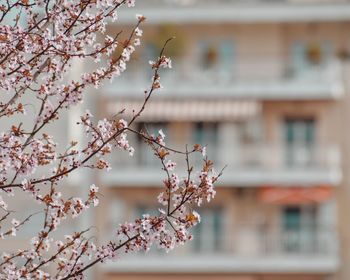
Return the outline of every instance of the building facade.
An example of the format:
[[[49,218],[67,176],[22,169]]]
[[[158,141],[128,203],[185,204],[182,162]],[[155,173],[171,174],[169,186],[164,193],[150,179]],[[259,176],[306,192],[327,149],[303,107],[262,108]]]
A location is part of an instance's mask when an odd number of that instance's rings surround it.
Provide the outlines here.
[[[168,146],[181,149],[199,143],[208,147],[208,154],[218,168],[228,165],[217,187],[217,198],[199,211],[203,220],[193,231],[194,241],[167,254],[152,249],[150,253],[123,257],[118,262],[98,266],[95,279],[194,279],[271,280],[350,280],[350,224],[348,219],[350,211],[348,177],[350,152],[347,122],[350,110],[348,79],[350,72],[350,1],[256,0],[252,1],[226,0],[211,1],[199,0],[163,1],[149,0],[138,2],[132,13],[140,12],[149,19],[143,28],[144,36],[141,48],[133,58],[126,73],[112,84],[101,89],[97,111],[100,116],[113,115],[124,108],[126,117],[143,101],[143,89],[149,85],[151,74],[147,61],[155,59],[164,41],[171,36],[176,37],[167,50],[173,61],[173,70],[160,73],[164,89],[153,96],[136,127],[155,134],[160,128],[165,132]],[[156,197],[161,190],[163,176],[160,164],[146,145],[138,138],[132,139],[136,151],[133,159],[121,154],[112,159],[115,171],[101,175],[98,179],[104,194],[103,202],[96,214],[96,222],[100,229],[99,236],[101,240],[108,238],[119,222],[139,217],[144,212],[154,212],[158,207]],[[120,11],[120,19],[123,25],[110,28],[111,33],[132,27],[130,11]],[[194,158],[193,165],[199,165],[198,159]]]

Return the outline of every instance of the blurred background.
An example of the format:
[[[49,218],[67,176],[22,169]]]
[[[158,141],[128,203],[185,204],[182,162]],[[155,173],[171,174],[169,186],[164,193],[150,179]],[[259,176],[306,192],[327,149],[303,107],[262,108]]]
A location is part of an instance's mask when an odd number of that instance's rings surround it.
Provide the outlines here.
[[[123,257],[116,262],[99,266],[91,275],[91,279],[155,280],[159,279],[306,280],[350,280],[350,126],[350,1],[332,0],[138,0],[134,9],[120,10],[118,25],[110,26],[109,33],[114,34],[123,29],[125,38],[135,23],[135,12],[147,16],[142,44],[133,57],[126,72],[121,78],[99,90],[99,95],[93,103],[95,114],[100,117],[111,116],[125,108],[126,117],[143,103],[143,90],[149,86],[152,74],[148,62],[156,58],[165,40],[175,36],[165,53],[173,60],[173,70],[162,71],[161,78],[164,89],[154,95],[136,127],[156,134],[160,128],[165,132],[168,145],[180,149],[199,143],[208,147],[208,154],[218,170],[228,164],[223,177],[217,185],[217,198],[199,211],[203,220],[194,230],[194,241],[167,254],[152,249],[150,253]],[[141,139],[131,139],[136,150],[134,158],[120,152],[112,158],[113,172],[93,175],[104,194],[98,211],[86,218],[85,224],[97,224],[99,241],[109,240],[120,222],[138,217],[145,212],[155,213],[159,207],[156,197],[161,190],[163,176],[160,163]],[[192,163],[198,167],[200,160],[193,158]],[[178,159],[179,169],[184,168],[184,162]]]

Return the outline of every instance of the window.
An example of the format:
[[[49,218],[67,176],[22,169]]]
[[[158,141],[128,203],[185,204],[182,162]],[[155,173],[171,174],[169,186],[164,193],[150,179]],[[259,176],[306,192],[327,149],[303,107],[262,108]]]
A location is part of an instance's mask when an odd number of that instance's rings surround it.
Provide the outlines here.
[[[316,208],[310,204],[306,206],[290,206],[283,208],[282,213],[282,236],[281,234],[282,249],[286,252],[312,252],[315,248],[317,240],[316,227]]]
[[[305,119],[289,119],[287,118],[284,122],[284,137],[286,157],[286,164],[289,166],[302,166],[309,165],[314,163],[314,146],[316,141],[315,136],[315,122],[313,118]]]
[[[284,222],[284,229],[288,231],[299,231],[301,226],[301,209],[298,207],[288,207],[284,209]]]
[[[301,220],[301,211],[299,207],[288,207],[284,209],[283,214],[283,225],[282,240],[283,250],[288,252],[299,251],[300,249],[301,244],[300,240]]]
[[[232,75],[234,55],[234,50],[233,45],[231,41],[221,41],[219,47],[220,59],[219,64],[220,62],[220,75],[224,78],[229,78],[231,74]]]
[[[203,253],[209,253],[222,251],[224,248],[223,240],[224,242],[223,231],[223,214],[221,208],[209,208],[205,209],[201,209],[200,213],[201,217],[201,222],[194,227],[192,232],[194,237],[193,244],[192,244],[194,252]]]

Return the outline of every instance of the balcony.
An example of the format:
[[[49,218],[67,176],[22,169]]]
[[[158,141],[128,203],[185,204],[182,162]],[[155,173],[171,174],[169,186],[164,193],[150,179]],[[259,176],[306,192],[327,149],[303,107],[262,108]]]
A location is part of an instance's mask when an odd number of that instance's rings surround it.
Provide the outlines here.
[[[211,157],[218,169],[226,164],[229,166],[225,169],[225,174],[218,183],[218,186],[229,187],[246,187],[273,186],[287,187],[302,186],[334,186],[340,183],[341,177],[341,161],[340,152],[337,146],[299,147],[290,147],[290,148],[267,145],[243,145],[239,147],[224,147],[220,149],[218,144],[208,144]],[[146,146],[140,146],[139,150],[136,149],[135,158],[130,159],[125,153],[119,153],[117,158],[112,159],[116,172],[110,172],[103,176],[102,181],[108,186],[127,187],[160,186],[165,174],[161,170],[161,165]],[[174,158],[178,163],[178,168],[179,172],[185,172],[185,166],[180,164],[182,160]],[[201,161],[200,157],[192,159],[192,164],[199,165]]]
[[[303,229],[296,231],[269,231],[250,226],[239,226],[229,235],[211,236],[207,230],[205,236],[195,236],[193,241],[183,247],[179,247],[165,256],[157,250],[151,250],[145,259],[144,253],[139,256],[127,256],[119,260],[117,265],[109,264],[102,266],[106,272],[191,272],[211,273],[215,272],[228,273],[284,273],[288,272],[309,273],[331,273],[336,271],[339,265],[337,254],[338,245],[334,230],[330,228],[322,227],[313,230]]]
[[[189,66],[192,62],[174,60],[174,70],[161,72],[161,82],[163,86],[161,98],[168,99],[175,98],[179,99],[204,98],[229,98],[263,100],[331,100],[339,98],[344,94],[341,67],[338,61],[320,65],[310,65],[304,69],[298,69],[292,65],[283,63],[281,58],[271,56],[268,61],[252,62],[238,62],[232,68],[218,65],[209,69],[197,66]],[[142,91],[150,85],[151,75],[148,69],[136,69],[131,64],[128,70],[112,84],[106,86],[102,91],[107,98],[112,100],[116,95],[120,98],[142,98]],[[193,65],[199,64],[193,61]]]
[[[135,23],[134,15],[135,11],[140,12],[146,16],[151,24],[166,22],[189,23],[204,23],[202,22],[215,23],[219,22],[236,23],[269,22],[292,22],[335,21],[348,20],[350,15],[350,4],[348,0],[218,0],[214,1],[206,0],[169,0],[165,1],[159,0],[145,0],[138,1],[135,9],[123,11],[120,15],[120,20],[125,23]]]

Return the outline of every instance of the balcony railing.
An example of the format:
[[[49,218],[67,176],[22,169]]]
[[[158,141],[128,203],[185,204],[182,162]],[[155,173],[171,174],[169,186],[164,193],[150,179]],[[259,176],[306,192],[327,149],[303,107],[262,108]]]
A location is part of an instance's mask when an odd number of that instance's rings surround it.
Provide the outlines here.
[[[298,228],[292,229],[283,229],[282,225],[268,225],[238,224],[231,228],[231,226],[221,220],[214,222],[208,217],[202,216],[202,223],[193,228],[192,232],[193,236],[193,240],[187,243],[185,247],[180,247],[170,254],[176,256],[211,255],[222,255],[234,258],[257,258],[281,256],[281,257],[296,256],[320,256],[324,257],[331,256],[336,256],[338,252],[338,239],[335,226],[325,225],[303,225]],[[153,256],[158,256],[164,254],[154,245],[147,254]],[[141,255],[145,254],[142,251]]]
[[[249,227],[240,227],[231,232],[230,235],[223,235],[215,236],[207,231],[202,235],[194,235],[194,239],[187,249],[186,254],[220,254],[231,255],[237,257],[258,257],[280,255],[278,256],[297,255],[319,255],[324,256],[331,255],[335,255],[337,251],[337,240],[334,229],[325,227],[317,228],[301,228],[297,230],[272,230],[260,229]]]
[[[174,61],[172,71],[162,71],[161,76],[161,82],[168,97],[183,95],[184,97],[199,96],[218,96],[223,95],[229,97],[251,98],[278,97],[276,98],[293,97],[305,99],[315,96],[323,97],[337,96],[342,93],[341,72],[340,64],[335,60],[331,63],[315,65],[300,68],[280,63],[280,58],[271,58],[269,61],[256,63],[239,63],[229,68],[218,65],[211,67],[190,66],[191,62]],[[134,68],[132,64],[130,67],[121,77],[116,80],[116,84],[109,85],[104,90],[107,94],[114,95],[114,93],[131,95],[134,94],[140,95],[140,90],[150,85],[151,72],[147,69]]]
[[[209,84],[215,82],[221,83],[263,81],[286,81],[291,80],[302,81],[319,80],[320,78],[335,79],[339,77],[339,63],[336,61],[326,63],[314,64],[305,61],[305,65],[294,65],[281,62],[284,58],[270,56],[265,60],[255,61],[237,62],[229,61],[212,63],[214,65],[200,66],[201,62],[189,61],[187,59],[173,58],[173,70],[162,72],[162,76],[167,82],[179,84],[179,80],[186,83],[190,82],[200,84],[204,82]],[[151,76],[148,68],[143,69],[130,64],[130,71],[126,71],[121,79],[128,81],[135,81],[144,82],[149,80]],[[189,55],[194,56],[199,55],[190,53]],[[254,54],[252,54],[252,60],[254,60]],[[148,71],[149,75],[145,75]]]
[[[340,166],[340,153],[338,147],[334,146],[312,147],[302,146],[286,146],[282,147],[259,145],[254,146],[244,146],[240,147],[232,158],[231,164],[239,168],[260,168],[270,170],[286,169],[323,168],[332,168]]]
[[[310,147],[304,146],[280,147],[269,145],[244,145],[237,147],[232,151],[232,155],[228,154],[227,147],[221,148],[216,144],[209,144],[208,145],[212,159],[218,164],[226,164],[238,170],[272,170],[317,169],[335,169],[339,167],[341,159],[338,146],[322,146]],[[161,167],[159,160],[154,156],[152,151],[147,146],[143,145],[138,148],[135,153],[134,158],[131,159],[126,153],[119,153],[118,156],[112,159],[113,164],[119,169],[123,168],[128,169],[156,169]],[[193,158],[194,162],[198,162],[198,164],[202,162],[201,157]],[[179,158],[178,162],[182,162]]]
[[[341,159],[338,147],[334,146],[322,147],[315,147],[311,150],[304,147],[299,149],[294,148],[289,151],[284,148],[279,148],[275,146],[259,146],[241,147],[231,151],[218,148],[218,146],[210,146],[214,156],[211,157],[218,168],[227,165],[224,175],[217,185],[227,187],[256,187],[269,185],[280,186],[316,186],[320,185],[337,186],[341,181],[342,176],[341,167]],[[132,159],[126,153],[119,153],[116,157],[111,159],[112,167],[118,172],[111,172],[101,178],[106,186],[115,187],[130,187],[161,186],[160,182],[164,179],[164,175],[161,171],[162,167],[160,161],[156,158],[152,156],[152,151],[145,149],[145,153],[149,153],[148,161],[140,161],[138,155],[143,152],[137,149]],[[176,171],[182,174],[186,171],[186,166],[182,158],[178,158],[175,155],[171,158],[177,162]],[[200,155],[193,155],[190,162],[198,169],[203,164],[202,159]]]

